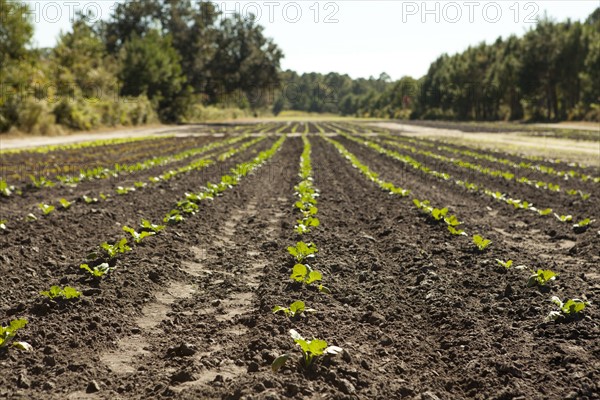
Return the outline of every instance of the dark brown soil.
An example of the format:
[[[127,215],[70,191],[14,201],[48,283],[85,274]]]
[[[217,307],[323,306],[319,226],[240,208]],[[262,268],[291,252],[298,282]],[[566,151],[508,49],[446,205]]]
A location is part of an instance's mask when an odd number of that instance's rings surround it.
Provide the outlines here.
[[[342,399],[596,399],[600,390],[600,311],[599,237],[596,226],[581,235],[550,219],[531,217],[503,205],[403,169],[399,163],[348,140],[335,137],[383,178],[439,205],[448,205],[471,233],[479,232],[495,241],[487,252],[475,253],[468,237],[451,237],[443,226],[430,222],[412,205],[412,199],[388,195],[362,176],[323,139],[311,134],[314,183],[322,195],[317,199],[321,226],[302,238],[293,233],[297,213],[293,207],[303,141],[291,134],[278,153],[255,173],[213,201],[202,202],[199,213],[147,240],[119,258],[116,270],[99,284],[87,279],[78,267],[100,242],[123,237],[122,225],[137,226],[141,217],[157,222],[184,195],[227,173],[230,168],[274,144],[272,137],[228,160],[156,188],[55,214],[31,224],[19,224],[0,234],[0,286],[0,323],[24,317],[30,322],[16,337],[30,343],[35,350],[28,354],[15,348],[0,349],[0,398],[97,399],[248,399],[319,398]],[[289,283],[291,260],[286,248],[299,240],[314,242],[320,250],[312,266],[323,273],[330,295]],[[345,350],[342,354],[320,361],[307,371],[296,363],[302,354],[287,332],[293,328],[307,338],[318,337]],[[564,298],[583,297],[592,302],[581,318],[562,323],[544,322],[554,295]],[[527,288],[528,271],[497,267],[496,258],[535,268],[550,268],[561,275],[545,288]],[[78,301],[55,303],[44,300],[37,294],[54,284],[73,285],[85,294]],[[304,319],[294,320],[270,312],[274,305],[286,306],[299,299],[318,311]],[[292,357],[277,374],[270,370],[272,359],[286,352]],[[564,200],[533,190],[528,194],[553,205]],[[587,203],[590,216],[599,215],[598,204]]]

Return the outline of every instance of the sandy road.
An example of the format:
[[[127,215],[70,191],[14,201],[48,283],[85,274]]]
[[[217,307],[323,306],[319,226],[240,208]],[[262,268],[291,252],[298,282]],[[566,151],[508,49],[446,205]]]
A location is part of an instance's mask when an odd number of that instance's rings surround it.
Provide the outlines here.
[[[409,136],[424,136],[429,138],[446,140],[458,144],[471,145],[475,144],[479,147],[487,149],[498,149],[503,151],[554,158],[558,158],[576,162],[586,165],[600,167],[600,142],[580,141],[558,138],[526,136],[518,132],[504,133],[464,132],[458,130],[431,128],[391,122],[379,122],[370,125],[388,129],[398,130]]]
[[[174,125],[156,125],[158,126],[128,128],[106,131],[84,132],[71,135],[59,136],[25,136],[4,138],[0,135],[0,150],[41,146],[67,144],[93,140],[111,139],[166,134],[185,135],[193,128],[198,135],[197,130],[204,125],[184,125],[180,126]]]

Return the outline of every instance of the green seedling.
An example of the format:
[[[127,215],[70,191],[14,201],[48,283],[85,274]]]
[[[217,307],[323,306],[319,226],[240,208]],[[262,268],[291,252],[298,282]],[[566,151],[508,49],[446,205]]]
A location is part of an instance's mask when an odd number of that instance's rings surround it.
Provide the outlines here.
[[[581,191],[578,191],[579,196],[580,194],[581,199],[585,201],[591,197],[591,194],[589,193],[585,193]]]
[[[99,194],[99,195],[102,200],[105,200],[110,197],[110,195],[106,195],[102,193]]]
[[[98,203],[98,199],[97,198],[89,197],[85,195],[83,195],[82,198],[86,204],[93,204]]]
[[[307,368],[311,367],[316,360],[325,355],[335,355],[341,353],[343,349],[336,346],[328,346],[327,342],[324,340],[314,338],[311,340],[304,339],[296,330],[292,329],[289,332],[293,340],[301,349],[303,353],[303,366]],[[272,368],[273,372],[277,372],[286,362],[289,358],[289,354],[284,354],[284,355],[277,357],[272,364]]]
[[[92,268],[87,264],[82,264],[81,263],[80,268],[90,273],[93,277],[97,278],[101,278],[112,270],[115,269],[110,267],[108,263],[103,263],[93,268]]]
[[[135,188],[143,188],[148,185],[147,184],[147,183],[139,181],[135,182],[134,183]]]
[[[292,318],[303,315],[303,313],[312,312],[317,311],[311,308],[306,308],[304,301],[296,301],[290,304],[289,308],[284,307],[280,306],[275,306],[272,311],[275,313],[282,312],[288,317]]]
[[[117,242],[113,245],[111,245],[106,242],[102,243],[100,247],[105,250],[110,259],[115,258],[119,254],[121,254],[131,250],[131,247],[127,246],[127,240],[128,239],[124,238]]]
[[[166,223],[176,224],[184,220],[184,218],[181,214],[179,210],[175,209],[172,209],[165,217],[163,220]]]
[[[14,186],[8,185],[8,184],[5,180],[1,179],[0,180],[0,195],[7,197],[9,197],[15,189]]]
[[[127,226],[124,226],[123,229],[126,232],[130,233],[135,243],[141,243],[142,240],[147,237],[155,235],[156,233],[152,231],[146,231],[136,232],[135,229],[131,228]]]
[[[443,219],[445,219],[444,218],[448,212],[448,208],[439,209],[435,208],[431,211],[431,215],[435,220],[439,221]]]
[[[483,252],[492,242],[492,241],[488,239],[484,239],[482,236],[478,235],[474,235],[473,238],[473,242],[477,247],[479,251]]]
[[[29,175],[30,179],[32,182],[33,186],[37,188],[48,187],[53,187],[55,184],[51,181],[44,177],[41,177],[37,178],[33,175]]]
[[[559,307],[559,311],[551,311],[546,318],[546,321],[555,321],[559,319],[566,319],[573,318],[583,312],[586,306],[590,306],[590,303],[579,299],[570,299],[563,303],[557,296],[552,296],[551,301]]]
[[[290,277],[293,280],[297,282],[304,283],[308,285],[314,282],[322,280],[322,274],[318,271],[312,269],[309,265],[301,264],[296,264],[293,268],[292,273]]]
[[[80,297],[81,293],[74,288],[69,286],[62,288],[59,286],[52,286],[49,291],[44,291],[40,292],[41,295],[46,297],[52,300],[56,298],[66,299],[64,300],[76,299]]]
[[[125,195],[129,193],[130,192],[135,191],[135,187],[122,187],[120,186],[116,188],[116,191],[118,195]]]
[[[573,228],[576,229],[587,229],[591,224],[595,222],[596,221],[589,218],[587,218],[573,225]]]
[[[447,225],[451,227],[455,227],[458,226],[462,224],[455,215],[452,215],[448,217],[444,217],[444,221]]]
[[[467,236],[467,235],[464,230],[458,229],[457,229],[453,226],[448,225],[448,229],[449,231],[452,235],[461,236]]]
[[[543,210],[537,210],[538,214],[542,216],[548,215],[552,213],[552,209],[551,208],[547,208]]]
[[[0,229],[5,230],[7,229],[7,225],[6,225],[8,222],[8,220],[3,219],[1,220],[0,221]]]
[[[25,217],[25,218],[27,222],[33,222],[38,220],[38,219],[34,214],[30,213]]]
[[[428,210],[430,207],[430,203],[428,200],[422,201],[421,201],[417,199],[413,199],[413,202],[417,208],[422,209]]]
[[[572,221],[572,216],[570,215],[559,215],[555,213],[554,212],[554,216],[561,222],[568,222]]]
[[[538,269],[537,272],[531,271],[532,273],[528,280],[527,285],[530,287],[538,285],[541,286],[545,286],[549,282],[555,280],[558,275],[550,270],[546,270]]]
[[[318,218],[309,216],[301,220],[297,220],[297,224],[295,227],[295,231],[299,234],[301,235],[310,231],[310,228],[314,227],[318,227],[320,224],[320,222]]]
[[[71,207],[72,203],[67,200],[63,198],[62,197],[59,201],[63,209],[67,209]]]
[[[25,327],[27,323],[27,319],[17,319],[10,322],[9,326],[6,327],[0,326],[0,348],[8,346],[13,340],[19,330]],[[22,350],[28,351],[32,351],[32,347],[29,343],[21,341],[17,341],[12,343],[12,345]]]
[[[54,206],[42,203],[39,203],[38,206],[43,213],[44,215],[48,215],[54,211],[55,209],[55,207]]]
[[[503,261],[499,259],[496,259],[497,263],[501,266],[507,269],[508,269],[512,266],[513,262],[513,260]]]
[[[185,200],[178,202],[177,206],[180,207],[182,212],[193,215],[198,211],[199,207],[197,204],[189,200]]]
[[[500,192],[495,192],[491,194],[492,197],[497,200],[505,200],[506,196],[506,195]]]
[[[165,229],[165,225],[159,225],[153,224],[149,221],[144,219],[143,218],[140,225],[143,229],[157,233]]]
[[[289,246],[287,249],[290,254],[294,257],[298,263],[302,263],[305,259],[314,257],[318,250],[316,246],[312,242],[307,244],[303,242],[297,242],[296,246]]]

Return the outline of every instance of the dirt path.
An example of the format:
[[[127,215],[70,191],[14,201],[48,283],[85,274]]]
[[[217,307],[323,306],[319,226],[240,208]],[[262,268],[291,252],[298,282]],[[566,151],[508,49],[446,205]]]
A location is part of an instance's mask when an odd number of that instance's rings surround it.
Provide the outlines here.
[[[480,147],[486,149],[500,149],[504,151],[553,158],[564,159],[595,167],[600,167],[600,142],[584,142],[557,138],[521,136],[517,133],[479,133],[463,132],[458,130],[431,128],[390,122],[372,123],[371,125],[394,130],[400,130],[404,135],[419,137],[419,136],[445,140],[454,143]]]
[[[173,134],[178,136],[185,135],[191,129],[197,129],[202,126],[188,125],[190,126],[181,126],[160,125],[160,126],[132,128],[125,128],[125,129],[94,131],[63,136],[31,136],[9,137],[0,134],[0,150],[33,147],[49,145],[56,145],[76,143],[85,141],[135,137],[165,134]]]

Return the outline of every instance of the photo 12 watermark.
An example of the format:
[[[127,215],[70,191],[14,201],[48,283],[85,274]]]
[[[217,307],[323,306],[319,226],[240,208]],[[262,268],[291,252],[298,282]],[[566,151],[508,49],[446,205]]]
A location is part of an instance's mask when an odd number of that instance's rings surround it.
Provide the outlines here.
[[[482,22],[491,23],[508,22],[537,24],[540,11],[540,6],[536,2],[510,1],[466,1],[462,2],[448,1],[402,1],[402,23],[416,22],[425,23],[477,23]]]
[[[202,2],[211,4],[220,14],[221,18],[240,18],[248,20],[253,19],[258,23],[275,23],[282,22],[295,24],[301,22],[312,22],[316,24],[321,23],[328,24],[339,23],[340,3],[329,1],[257,1],[214,1],[212,2]]]
[[[340,7],[340,2],[325,1],[219,1],[198,0],[190,2],[191,11],[200,15],[212,15],[216,13],[220,19],[233,19],[252,20],[258,23],[290,23],[309,22],[319,24],[332,24],[339,23]],[[119,6],[126,6],[125,2],[112,1],[32,1],[13,1],[12,4],[18,4],[22,7],[10,7],[5,10],[0,8],[0,21],[11,14],[18,13],[36,24],[47,23],[54,24],[71,23],[82,16],[86,22],[93,23],[109,19],[115,12]]]

